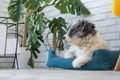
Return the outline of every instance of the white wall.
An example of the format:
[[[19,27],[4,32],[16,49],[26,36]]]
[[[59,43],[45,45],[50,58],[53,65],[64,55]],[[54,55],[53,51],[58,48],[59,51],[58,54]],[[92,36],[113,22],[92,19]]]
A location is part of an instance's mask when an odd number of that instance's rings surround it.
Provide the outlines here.
[[[108,43],[111,50],[116,50],[120,49],[120,18],[117,18],[114,14],[113,15],[111,11],[112,9],[112,1],[114,0],[81,0],[84,4],[91,12],[91,16],[87,18],[89,20],[93,22],[96,26],[96,28],[98,31],[102,36]],[[66,19],[66,21],[70,24],[76,20],[81,19],[81,17],[79,16],[72,15],[68,14],[67,16],[67,14],[61,15],[60,12],[53,7],[52,6],[47,8],[43,11],[46,12],[46,16],[51,19],[55,17],[59,17],[60,16]],[[43,46],[42,45],[41,51],[41,55],[40,53],[39,58],[35,61],[36,67],[44,67],[46,65],[47,57],[48,52],[47,52]],[[0,12],[4,13],[4,9],[6,12],[6,9],[3,4],[5,4],[7,0],[2,0],[2,2],[0,2]]]
[[[9,0],[0,0],[0,17],[5,17],[3,16],[7,17],[8,16],[7,11],[7,7],[9,3]]]

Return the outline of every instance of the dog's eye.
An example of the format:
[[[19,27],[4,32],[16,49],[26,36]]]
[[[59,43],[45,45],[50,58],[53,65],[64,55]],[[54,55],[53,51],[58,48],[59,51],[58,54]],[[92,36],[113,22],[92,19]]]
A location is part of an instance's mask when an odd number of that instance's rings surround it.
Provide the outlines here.
[[[72,37],[76,32],[73,28],[69,33],[69,36]]]
[[[71,30],[71,32],[74,32],[74,30]]]
[[[70,31],[70,33],[74,31],[72,28]]]

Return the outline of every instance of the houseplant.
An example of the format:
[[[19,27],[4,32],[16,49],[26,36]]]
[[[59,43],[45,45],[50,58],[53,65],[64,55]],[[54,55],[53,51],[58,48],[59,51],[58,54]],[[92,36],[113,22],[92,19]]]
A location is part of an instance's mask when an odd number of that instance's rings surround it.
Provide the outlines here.
[[[47,7],[52,6],[53,6],[57,9],[60,10],[61,14],[71,13],[72,14],[80,15],[82,14],[89,15],[90,13],[86,7],[84,6],[80,0],[10,0],[10,3],[8,7],[8,10],[10,18],[15,22],[24,21],[24,27],[23,42],[23,46],[26,46],[27,46],[27,50],[29,50],[31,54],[30,59],[29,57],[28,65],[30,65],[33,69],[34,65],[33,62],[33,58],[37,58],[40,52],[39,48],[44,41],[43,38],[43,34],[44,30],[48,27],[51,31],[53,34],[53,46],[56,50],[56,47],[63,50],[63,46],[62,37],[65,33],[66,25],[65,19],[61,18],[63,17],[55,18],[53,20],[49,20],[49,19],[45,17],[44,12],[41,11]],[[58,47],[56,45],[56,40],[59,40]],[[27,41],[27,45],[26,45],[26,41]]]

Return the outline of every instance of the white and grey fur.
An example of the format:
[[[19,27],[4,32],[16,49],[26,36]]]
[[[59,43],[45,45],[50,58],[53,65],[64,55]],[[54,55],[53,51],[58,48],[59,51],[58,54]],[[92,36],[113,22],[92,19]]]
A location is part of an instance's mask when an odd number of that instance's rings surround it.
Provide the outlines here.
[[[95,30],[95,28],[94,24],[91,23],[87,21],[82,21],[78,20],[78,21],[72,24],[68,30],[67,34],[64,37],[65,41],[66,40],[70,46],[68,50],[66,52],[64,56],[66,59],[71,58],[75,58],[73,62],[72,61],[72,65],[74,68],[78,68],[82,66],[90,61],[91,61],[93,53],[93,51],[100,49],[109,49],[106,43],[101,37],[99,33]]]

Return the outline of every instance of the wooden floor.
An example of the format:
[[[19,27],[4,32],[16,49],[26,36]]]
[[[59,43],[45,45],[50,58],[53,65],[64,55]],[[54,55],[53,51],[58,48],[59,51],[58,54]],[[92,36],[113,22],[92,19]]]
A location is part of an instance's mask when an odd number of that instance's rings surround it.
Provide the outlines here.
[[[18,69],[20,70],[14,69],[0,69],[0,80],[120,80],[120,72],[110,71],[88,71],[72,70],[61,70],[45,69]]]

